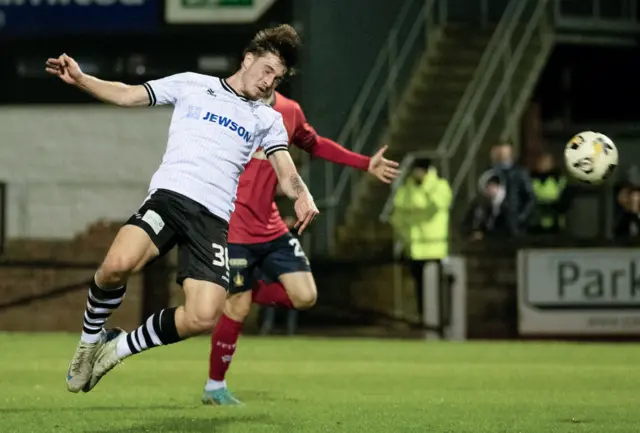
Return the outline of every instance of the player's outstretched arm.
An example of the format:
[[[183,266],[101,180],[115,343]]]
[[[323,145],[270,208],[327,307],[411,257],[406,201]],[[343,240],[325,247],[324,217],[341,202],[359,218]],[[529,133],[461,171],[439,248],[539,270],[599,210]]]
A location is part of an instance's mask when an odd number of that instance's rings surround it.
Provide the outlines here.
[[[280,150],[271,154],[268,158],[276,173],[283,192],[290,198],[295,201],[294,209],[297,217],[297,221],[294,227],[298,229],[298,234],[301,234],[304,230],[319,213],[312,196],[297,171],[289,152],[285,150]]]
[[[49,58],[46,63],[46,71],[51,74],[57,76],[64,82],[75,86],[90,94],[96,98],[105,102],[125,107],[149,105],[150,101],[148,93],[142,85],[138,85],[132,86],[117,82],[104,81],[90,75],[83,73],[76,61],[65,53],[57,58]]]
[[[337,164],[348,166],[366,171],[373,176],[385,183],[390,184],[399,174],[399,163],[385,158],[384,154],[387,149],[386,145],[381,148],[377,153],[370,158],[360,154],[351,151],[341,146],[337,143],[325,137],[320,136],[316,136],[315,140],[311,141],[312,145],[307,145],[305,149],[310,149],[310,153],[315,156]]]
[[[303,121],[296,128],[292,142],[297,146],[308,152],[313,156],[341,165],[343,165],[366,171],[383,182],[389,184],[399,175],[399,163],[385,158],[384,154],[388,146],[383,146],[375,155],[370,158],[364,155],[350,151],[339,144],[325,137],[318,135],[312,126]],[[305,118],[303,113],[298,116],[303,119]]]
[[[302,109],[298,103],[294,101],[287,102],[293,105],[295,123],[294,132],[292,139],[293,144],[308,152],[313,156],[341,165],[343,165],[366,171],[381,181],[388,184],[392,182],[399,174],[399,163],[385,158],[384,154],[388,146],[384,146],[371,158],[351,151],[328,138],[318,135],[314,128],[307,122],[306,117]]]

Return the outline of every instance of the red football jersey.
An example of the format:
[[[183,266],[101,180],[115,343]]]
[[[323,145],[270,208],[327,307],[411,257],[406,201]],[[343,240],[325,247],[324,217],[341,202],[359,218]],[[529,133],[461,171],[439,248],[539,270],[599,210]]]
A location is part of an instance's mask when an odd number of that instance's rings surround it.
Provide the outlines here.
[[[229,227],[228,242],[238,244],[251,244],[268,242],[286,234],[289,230],[281,217],[274,201],[276,188],[278,181],[276,174],[260,147],[253,155],[239,179],[235,209],[231,216]],[[274,109],[282,114],[284,124],[289,136],[289,142],[316,156],[341,164],[367,170],[370,158],[352,152],[323,137],[319,137],[314,129],[307,122],[304,114],[298,103],[276,92]]]

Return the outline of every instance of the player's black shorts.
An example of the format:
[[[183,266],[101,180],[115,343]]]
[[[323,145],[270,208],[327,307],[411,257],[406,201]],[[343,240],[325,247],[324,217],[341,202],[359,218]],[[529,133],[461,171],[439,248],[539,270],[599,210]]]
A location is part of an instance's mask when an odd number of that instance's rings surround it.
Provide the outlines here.
[[[309,262],[297,238],[288,233],[271,241],[257,244],[229,244],[229,260],[231,271],[230,293],[240,293],[252,289],[255,280],[277,281],[279,276],[288,273],[304,271],[309,273],[311,270]]]
[[[227,247],[228,223],[210,212],[207,208],[193,200],[178,193],[162,189],[158,189],[150,195],[137,212],[125,223],[141,227],[150,236],[162,256],[178,244],[178,268],[176,282],[181,285],[186,278],[208,281],[219,285],[229,291],[229,267]]]

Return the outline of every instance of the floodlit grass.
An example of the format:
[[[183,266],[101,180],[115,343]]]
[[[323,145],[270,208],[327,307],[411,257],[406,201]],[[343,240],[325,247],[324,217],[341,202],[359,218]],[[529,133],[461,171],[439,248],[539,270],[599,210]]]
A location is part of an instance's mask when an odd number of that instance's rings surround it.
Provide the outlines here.
[[[542,433],[567,432],[640,432],[640,413],[638,409],[640,346],[629,344],[497,343],[430,343],[418,341],[264,338],[242,338],[228,381],[230,387],[247,406],[241,407],[214,407],[201,405],[199,400],[208,369],[208,338],[199,338],[173,346],[156,349],[130,359],[112,371],[91,393],[74,395],[66,391],[64,379],[78,336],[65,334],[0,334],[0,432],[261,432],[396,432]]]

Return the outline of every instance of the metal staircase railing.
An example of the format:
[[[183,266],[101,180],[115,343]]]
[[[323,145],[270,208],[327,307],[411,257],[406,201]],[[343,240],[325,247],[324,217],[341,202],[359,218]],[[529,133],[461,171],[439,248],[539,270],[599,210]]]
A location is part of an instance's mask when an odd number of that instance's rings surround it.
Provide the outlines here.
[[[504,65],[502,80],[489,105],[479,122],[468,112],[465,124],[469,132],[468,146],[461,166],[453,178],[451,185],[453,196],[456,197],[465,179],[468,179],[468,190],[469,196],[473,196],[476,189],[477,180],[475,174],[471,169],[475,162],[480,147],[501,103],[508,99],[507,94],[511,87],[516,70],[520,66],[525,50],[533,40],[534,33],[537,29],[542,44],[547,43],[551,45],[553,41],[549,37],[546,21],[549,0],[533,0],[533,10],[530,17],[526,17],[527,6],[532,3],[522,0],[515,0],[519,6],[515,10],[503,43],[495,54],[487,72],[487,76],[481,84],[475,101],[470,106],[470,112],[477,110],[481,99],[480,95],[487,91],[490,77],[497,73],[500,62]],[[506,118],[501,136],[503,140],[514,136],[516,122],[520,120],[515,114],[513,101],[506,101],[511,106],[506,108],[505,113]],[[527,23],[521,38],[517,43],[516,48],[512,51],[511,42],[517,26],[525,20]],[[546,59],[546,54],[542,54]]]
[[[556,0],[554,6],[554,18],[556,30],[556,40],[563,43],[617,46],[636,46],[638,42],[636,37],[640,31],[640,0],[624,0],[620,1],[602,0],[583,0],[579,2],[572,0]]]
[[[463,181],[469,179],[468,187],[475,189],[475,180],[472,171],[477,154],[491,123],[495,118],[500,104],[505,105],[505,117],[502,138],[506,138],[514,130],[519,118],[519,114],[526,102],[522,90],[515,101],[509,95],[514,73],[520,64],[525,49],[534,38],[534,31],[538,31],[543,45],[551,46],[554,42],[545,25],[549,0],[510,0],[470,82],[435,152],[413,152],[405,156],[402,162],[402,175],[395,181],[380,217],[381,221],[387,222],[393,208],[393,201],[398,187],[403,183],[409,168],[417,158],[426,156],[439,160],[445,177],[450,181],[454,198],[458,193]],[[527,22],[524,32],[512,52],[512,46],[517,27],[521,22]],[[536,59],[536,67],[541,68],[549,51],[541,50],[540,59]],[[524,86],[533,86],[538,72],[530,74]],[[495,91],[488,86],[497,76],[500,80],[498,87]],[[459,167],[451,167],[452,160],[462,160]],[[483,112],[479,112],[485,102],[489,102],[487,109]],[[498,69],[501,62],[504,69]]]
[[[415,62],[423,51],[428,48],[435,34],[436,26],[446,21],[448,0],[406,0],[403,5],[373,66],[352,108],[345,124],[338,138],[338,142],[344,144],[350,143],[351,150],[362,153],[371,153],[379,143],[375,133],[378,126],[387,124],[403,90],[402,85],[406,83],[410,77]],[[325,236],[328,250],[333,251],[338,214],[343,212],[355,188],[359,177],[355,171],[340,167],[341,171],[336,177],[334,165],[325,162],[325,185],[326,199],[318,201],[318,206],[325,215],[320,219],[324,224],[319,228]]]
[[[555,0],[554,5],[554,14],[557,28],[561,30],[572,30],[611,33],[637,33],[640,22],[639,15],[640,7],[639,0],[624,0],[615,2],[610,0],[582,0],[578,2],[574,0]]]
[[[481,95],[480,90],[492,76],[488,75],[495,71],[498,50],[506,45],[509,36],[508,31],[516,18],[515,14],[524,7],[524,2],[515,0],[509,2],[498,25],[483,54],[474,74],[463,95],[453,116],[450,120],[444,134],[437,147],[436,155],[444,157],[442,173],[447,179],[451,178],[448,161],[457,153],[466,132],[464,125],[474,118],[471,112],[479,103]]]

